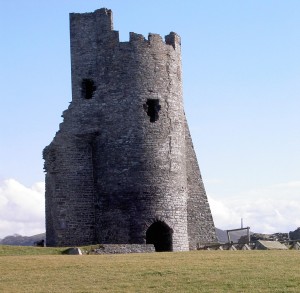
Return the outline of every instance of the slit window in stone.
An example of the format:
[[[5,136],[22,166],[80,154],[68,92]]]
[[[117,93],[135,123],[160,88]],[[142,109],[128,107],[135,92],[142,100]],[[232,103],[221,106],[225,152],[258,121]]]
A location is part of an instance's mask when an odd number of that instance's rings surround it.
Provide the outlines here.
[[[83,79],[82,82],[82,95],[84,99],[91,99],[93,96],[96,89],[96,87],[93,80],[89,79]]]
[[[159,99],[148,99],[145,105],[144,104],[145,111],[146,109],[147,114],[150,118],[150,122],[152,122],[152,123],[158,120],[159,118],[159,114],[158,114],[161,108],[161,106],[159,104]]]

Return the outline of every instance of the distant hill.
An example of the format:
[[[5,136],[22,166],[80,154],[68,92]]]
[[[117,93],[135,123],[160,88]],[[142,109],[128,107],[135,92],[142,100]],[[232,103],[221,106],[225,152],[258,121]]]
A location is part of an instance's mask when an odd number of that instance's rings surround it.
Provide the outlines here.
[[[218,228],[215,228],[217,237],[219,242],[223,243],[228,241],[227,235],[226,231],[222,230]]]
[[[45,233],[40,233],[42,234],[39,234],[31,236],[24,236],[17,234],[6,236],[4,239],[0,240],[0,245],[8,245],[27,246],[33,246],[36,241],[41,241],[39,240],[45,239]]]
[[[220,243],[227,243],[228,241],[227,231],[216,228],[216,234],[218,239]],[[243,231],[245,232],[238,231],[234,231],[230,232],[230,239],[236,244],[242,235],[246,235],[246,230]],[[250,232],[250,234],[253,234],[253,232]]]
[[[34,245],[35,242],[40,240],[45,239],[45,233],[35,235],[31,236],[24,236],[17,234],[6,236],[4,239],[0,239],[0,245],[7,245],[26,246],[30,246]],[[219,242],[227,242],[227,235],[226,231],[216,228],[216,232]],[[238,236],[236,240],[234,237],[233,241],[238,240]]]
[[[30,246],[34,245],[35,242],[40,240],[45,239],[45,233],[35,235],[31,236],[24,236],[17,234],[7,236],[3,239],[0,239],[0,245],[7,245],[26,246]],[[216,228],[216,232],[219,242],[227,242],[227,235],[226,231]],[[239,237],[236,237],[236,240],[234,237],[233,241],[238,240]]]
[[[45,239],[45,233],[35,235],[31,236],[24,236],[16,234],[8,236],[7,235],[4,239],[0,239],[0,245],[6,245],[27,246],[32,246],[37,241],[41,241],[39,240]],[[282,234],[284,234],[285,238],[288,238],[287,233],[283,233],[267,234],[255,234],[251,232],[252,238],[257,235],[256,239],[262,239],[273,240],[274,237],[280,239],[281,241],[283,237],[278,237]],[[227,234],[226,230],[222,230],[218,228],[216,228],[216,234],[219,242],[222,243],[227,243],[228,241]],[[231,232],[231,240],[236,243],[239,239],[241,237],[241,233],[239,232]],[[269,237],[268,239],[265,237]]]

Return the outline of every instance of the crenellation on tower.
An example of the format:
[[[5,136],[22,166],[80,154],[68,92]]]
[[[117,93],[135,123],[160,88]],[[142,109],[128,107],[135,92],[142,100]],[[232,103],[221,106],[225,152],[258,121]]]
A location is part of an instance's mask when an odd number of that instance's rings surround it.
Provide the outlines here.
[[[148,41],[151,46],[153,44],[154,45],[158,44],[159,45],[163,43],[163,39],[162,38],[159,34],[149,33],[148,36]]]
[[[81,245],[97,243],[132,244],[154,243],[157,251],[175,251],[196,249],[197,243],[215,241],[214,226],[184,113],[181,74],[180,36],[172,32],[163,40],[159,34],[149,34],[147,41],[142,34],[130,33],[130,42],[119,42],[118,32],[113,30],[112,13],[109,9],[100,9],[91,14],[70,14],[72,85],[72,101],[68,109],[63,112],[64,120],[50,145],[45,148],[44,153],[46,177],[46,228],[47,246]]]
[[[181,47],[181,39],[179,35],[173,32],[169,32],[171,33],[165,36],[165,40],[166,44],[173,46],[174,49],[177,49]]]
[[[129,35],[129,43],[143,43],[147,42],[147,41],[143,35],[142,34],[134,33],[135,32],[130,32]]]

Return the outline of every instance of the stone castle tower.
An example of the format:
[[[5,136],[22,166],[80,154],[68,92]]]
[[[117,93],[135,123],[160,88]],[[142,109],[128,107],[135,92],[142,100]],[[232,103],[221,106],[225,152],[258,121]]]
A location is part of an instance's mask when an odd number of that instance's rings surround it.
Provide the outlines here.
[[[70,14],[72,85],[72,101],[68,109],[62,113],[64,120],[50,145],[44,149],[46,180],[46,238],[48,246],[59,246],[82,245],[95,243],[134,244],[153,243],[157,251],[177,251],[195,249],[197,244],[216,241],[214,224],[207,199],[183,108],[181,73],[181,50],[180,37],[172,32],[165,37],[165,42],[158,34],[149,34],[148,40],[139,34],[131,33],[129,42],[120,42],[118,32],[113,30],[112,11],[100,8],[93,13]]]

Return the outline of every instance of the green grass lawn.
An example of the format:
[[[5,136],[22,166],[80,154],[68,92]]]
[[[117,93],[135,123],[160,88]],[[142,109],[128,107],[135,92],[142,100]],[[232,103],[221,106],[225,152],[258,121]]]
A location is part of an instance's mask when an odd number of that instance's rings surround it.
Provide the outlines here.
[[[2,249],[2,254],[0,246],[0,292],[10,293],[25,292],[57,292],[61,293],[78,292],[204,292],[300,292],[300,251],[202,251],[171,253],[132,254],[122,255],[86,255],[80,256],[58,255],[49,255],[54,253],[62,253],[66,248],[55,249],[51,248],[31,248],[31,256],[27,250],[25,255],[14,255],[12,250],[25,249],[24,247],[18,247],[10,248],[9,254],[4,252],[7,248]],[[48,255],[37,255],[44,253]]]
[[[0,257],[3,256],[7,256],[28,255],[55,255],[62,254],[68,248],[64,248],[46,247],[48,248],[43,247],[23,246],[18,246],[0,245]],[[0,262],[0,266],[1,268],[1,264]]]

